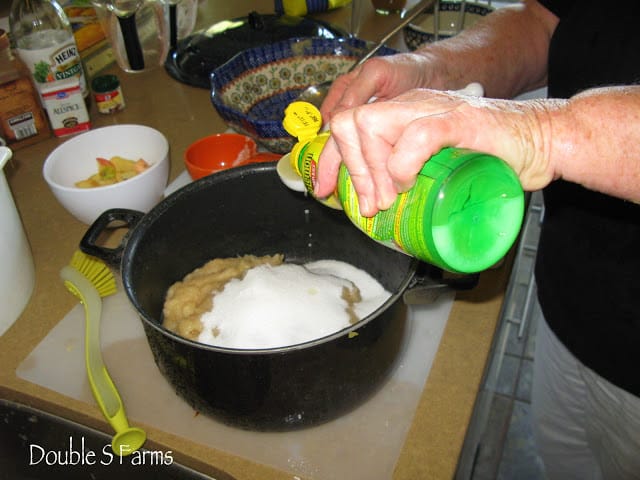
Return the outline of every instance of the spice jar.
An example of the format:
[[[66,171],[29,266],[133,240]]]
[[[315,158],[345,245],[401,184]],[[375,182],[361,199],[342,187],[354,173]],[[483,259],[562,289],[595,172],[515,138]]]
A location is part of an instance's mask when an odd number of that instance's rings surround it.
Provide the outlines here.
[[[109,114],[124,109],[125,105],[124,99],[118,78],[116,75],[109,74],[95,77],[92,81],[91,86],[93,91],[96,104],[99,112],[105,114]]]

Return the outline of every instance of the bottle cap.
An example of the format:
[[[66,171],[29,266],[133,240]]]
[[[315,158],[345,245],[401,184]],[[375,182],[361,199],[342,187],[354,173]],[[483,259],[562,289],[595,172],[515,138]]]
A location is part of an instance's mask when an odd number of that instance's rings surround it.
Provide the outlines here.
[[[312,104],[307,102],[297,101],[288,105],[285,110],[285,115],[282,124],[285,130],[290,134],[299,140],[293,147],[290,154],[291,167],[300,175],[303,175],[299,170],[297,160],[301,151],[309,141],[316,137],[322,125],[322,118],[319,110]]]
[[[307,141],[316,136],[322,125],[322,118],[319,110],[312,103],[296,101],[289,104],[285,110],[285,116],[282,124],[284,128],[288,133],[297,138],[299,142]]]
[[[117,89],[120,84],[117,76],[110,74],[108,75],[103,75],[95,77],[92,81],[91,86],[95,93],[101,93],[110,92]]]

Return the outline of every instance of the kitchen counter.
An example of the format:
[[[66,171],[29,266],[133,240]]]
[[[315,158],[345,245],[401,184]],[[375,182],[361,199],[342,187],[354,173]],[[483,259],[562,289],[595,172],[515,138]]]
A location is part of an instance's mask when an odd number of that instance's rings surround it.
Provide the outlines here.
[[[64,210],[50,192],[41,174],[43,162],[48,153],[65,139],[52,138],[16,151],[5,171],[30,243],[36,267],[36,285],[32,296],[22,315],[0,339],[0,397],[30,405],[106,432],[111,432],[96,405],[80,401],[26,381],[16,376],[16,369],[47,334],[77,303],[77,299],[68,293],[59,278],[59,269],[68,262],[87,228]],[[453,477],[490,351],[509,274],[509,261],[502,266],[483,273],[477,288],[457,295],[409,431],[398,460],[393,478],[397,480],[444,479]],[[184,85],[171,78],[162,68],[138,74],[127,74],[112,67],[113,72],[119,76],[127,105],[124,111],[111,115],[100,115],[93,104],[90,111],[93,127],[126,123],[143,123],[162,131],[168,138],[171,150],[171,181],[183,172],[182,154],[188,145],[198,138],[228,129],[211,105],[208,91]],[[214,477],[224,478],[224,472],[238,479],[272,480],[292,478],[291,474],[190,441],[148,425],[141,425],[148,433],[147,448],[171,450],[175,453],[175,460]],[[267,1],[236,0],[232,2],[210,0],[199,7],[199,23],[202,27],[215,21],[244,15],[251,10],[267,13],[272,11],[272,3]],[[376,32],[385,32],[391,25],[393,18],[377,17],[368,9],[363,20],[362,37],[376,39]],[[348,28],[349,7],[317,16]],[[0,16],[8,15],[1,7]]]

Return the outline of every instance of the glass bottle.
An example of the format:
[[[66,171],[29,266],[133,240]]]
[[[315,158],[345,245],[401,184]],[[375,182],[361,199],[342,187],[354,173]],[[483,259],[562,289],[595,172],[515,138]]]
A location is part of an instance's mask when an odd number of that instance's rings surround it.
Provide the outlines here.
[[[83,97],[88,97],[88,89],[80,57],[69,21],[61,6],[54,0],[13,0],[9,17],[10,30],[17,54],[29,70],[39,90],[44,86],[49,83],[77,77]]]
[[[140,73],[164,65],[169,49],[169,25],[165,17],[164,3],[159,0],[92,0],[92,4],[96,7],[105,20],[104,27],[112,47],[117,64],[124,71],[130,73]]]
[[[491,155],[461,148],[445,148],[427,160],[417,177],[415,185],[407,192],[399,194],[391,207],[371,217],[361,216],[357,195],[346,166],[340,165],[336,192],[322,202],[333,208],[342,208],[355,226],[378,242],[446,270],[458,273],[475,273],[486,269],[497,263],[509,250],[518,236],[524,216],[524,194],[517,175],[503,160]],[[292,168],[300,175],[308,192],[313,192],[319,156],[331,132],[318,133],[322,122],[320,114],[316,107],[305,102],[293,102],[286,110],[283,124],[286,130],[299,140],[289,155]]]

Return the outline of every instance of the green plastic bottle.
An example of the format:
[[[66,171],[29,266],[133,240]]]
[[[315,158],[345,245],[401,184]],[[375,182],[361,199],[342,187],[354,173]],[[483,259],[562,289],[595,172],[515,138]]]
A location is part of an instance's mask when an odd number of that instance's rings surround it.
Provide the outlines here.
[[[360,215],[358,198],[346,167],[341,165],[335,195],[320,201],[334,208],[342,208],[353,223],[370,237],[383,244],[446,270],[458,273],[475,273],[489,268],[501,259],[512,246],[520,231],[524,214],[524,194],[517,175],[503,160],[491,155],[460,148],[445,148],[425,162],[412,189],[399,195],[391,207],[369,218]],[[304,102],[294,102],[286,109],[283,127],[299,140],[290,153],[291,167],[300,175],[308,192],[313,192],[319,155],[331,133],[327,132],[318,133],[322,123],[320,113],[315,106]]]

